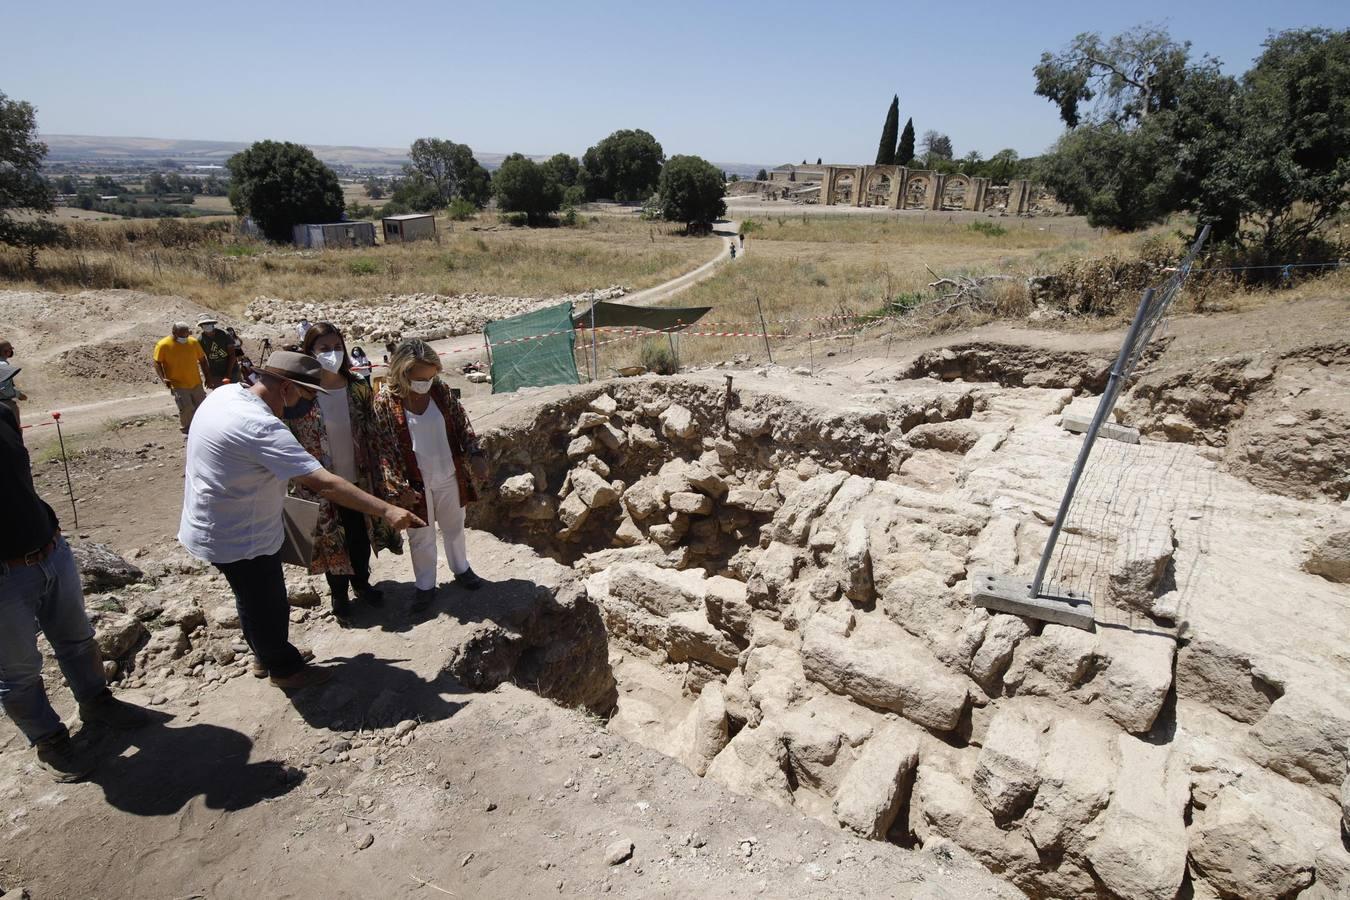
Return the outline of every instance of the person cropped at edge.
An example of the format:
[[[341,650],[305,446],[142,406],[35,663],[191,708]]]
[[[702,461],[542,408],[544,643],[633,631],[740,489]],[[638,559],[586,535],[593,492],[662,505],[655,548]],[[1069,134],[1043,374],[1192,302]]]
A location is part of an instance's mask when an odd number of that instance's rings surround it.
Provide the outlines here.
[[[342,333],[330,323],[320,321],[307,331],[302,350],[317,359],[323,370],[318,384],[328,392],[319,395],[317,404],[301,417],[287,418],[285,422],[302,446],[331,472],[371,493],[377,464],[370,458],[374,431],[371,388],[352,372]],[[311,573],[325,575],[331,593],[333,612],[340,624],[347,624],[352,614],[351,591],[354,587],[357,600],[372,606],[382,606],[382,593],[370,584],[371,548],[402,553],[402,538],[382,520],[322,499],[303,485],[292,483],[292,494],[321,504],[310,569]]]
[[[322,367],[313,357],[278,350],[258,372],[259,382],[249,388],[235,383],[214,390],[202,406],[187,442],[184,498],[178,539],[193,556],[211,563],[224,575],[234,594],[244,636],[255,657],[255,675],[270,675],[273,684],[284,689],[297,689],[329,680],[330,670],[308,664],[289,640],[289,608],[280,552],[284,542],[283,507],[288,482],[294,479],[327,501],[383,518],[395,531],[424,524],[418,517],[371,495],[323,468],[284,425],[281,416],[301,417],[324,390],[319,383]]]
[[[41,629],[79,706],[80,719],[85,723],[122,729],[143,726],[150,719],[143,710],[113,697],[105,680],[101,655],[84,606],[80,575],[72,552],[61,533],[55,511],[37,495],[32,480],[29,457],[19,437],[19,426],[8,408],[0,407],[0,528],[0,707],[34,747],[39,763],[59,782],[78,781],[96,766],[88,746],[74,740],[51,704],[41,678],[43,658],[36,639]]]
[[[208,314],[198,318],[197,325],[202,330],[198,340],[202,347],[206,357],[208,370],[207,387],[214,389],[226,381],[237,381],[236,358],[233,339],[227,332],[217,327],[217,320]]]
[[[6,407],[13,413],[16,424],[21,424],[21,417],[18,402],[27,400],[27,396],[15,385],[15,377],[20,370],[11,363],[15,352],[9,340],[0,340],[0,406]]]
[[[173,323],[171,335],[162,339],[154,346],[153,359],[158,378],[169,388],[178,408],[181,432],[187,435],[195,413],[207,397],[203,385],[210,377],[206,355],[200,343],[190,335],[190,327],[185,321]]]
[[[421,339],[406,339],[391,352],[388,379],[375,397],[374,408],[379,442],[376,455],[380,466],[380,493],[417,513],[427,524],[409,531],[408,537],[415,578],[414,612],[422,612],[434,601],[436,585],[436,528],[441,530],[448,562],[456,584],[473,591],[483,583],[468,564],[464,525],[464,506],[478,498],[473,479],[487,480],[487,462],[461,404],[438,377],[442,367],[437,353]]]

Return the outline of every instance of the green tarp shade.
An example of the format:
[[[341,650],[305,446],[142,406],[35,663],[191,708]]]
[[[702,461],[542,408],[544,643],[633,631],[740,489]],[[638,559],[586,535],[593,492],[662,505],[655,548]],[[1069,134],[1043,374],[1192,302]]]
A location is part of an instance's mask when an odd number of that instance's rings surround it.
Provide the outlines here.
[[[564,302],[558,305],[490,323],[484,329],[491,348],[492,393],[512,392],[522,387],[580,383],[574,355],[575,333],[571,318],[572,304]],[[549,336],[512,343],[505,343],[539,335]]]
[[[694,323],[711,311],[711,307],[676,308],[636,306],[603,301],[594,304],[594,326],[598,328],[607,327],[645,327],[654,330],[667,330]],[[592,326],[592,307],[586,307],[573,315],[573,320],[577,328],[588,328]]]

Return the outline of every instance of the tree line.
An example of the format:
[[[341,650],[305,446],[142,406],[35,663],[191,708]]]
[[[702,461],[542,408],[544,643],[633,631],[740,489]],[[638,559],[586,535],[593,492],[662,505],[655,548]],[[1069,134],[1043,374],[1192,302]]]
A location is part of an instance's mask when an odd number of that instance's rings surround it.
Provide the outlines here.
[[[875,165],[895,165],[925,169],[947,174],[959,173],[974,176],[988,177],[1000,184],[1014,178],[1027,177],[1034,166],[1034,160],[1021,160],[1016,151],[1010,148],[1002,149],[986,160],[979,151],[973,150],[957,160],[950,136],[935,130],[926,130],[916,143],[916,133],[912,117],[908,118],[902,130],[899,125],[899,96],[894,94],[884,120],[875,161]]]

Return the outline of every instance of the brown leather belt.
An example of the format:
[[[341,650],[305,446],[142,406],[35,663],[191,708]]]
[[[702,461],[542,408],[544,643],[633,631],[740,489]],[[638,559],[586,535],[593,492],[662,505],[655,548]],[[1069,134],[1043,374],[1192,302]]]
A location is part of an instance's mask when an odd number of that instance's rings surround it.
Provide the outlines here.
[[[25,567],[39,564],[52,554],[56,546],[56,538],[54,537],[42,547],[17,558],[4,560],[0,560],[0,563],[9,568]]]

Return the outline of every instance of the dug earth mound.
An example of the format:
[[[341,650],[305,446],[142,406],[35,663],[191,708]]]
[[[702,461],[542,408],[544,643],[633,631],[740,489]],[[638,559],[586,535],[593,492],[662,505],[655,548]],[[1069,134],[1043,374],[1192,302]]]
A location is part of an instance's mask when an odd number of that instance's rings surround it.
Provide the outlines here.
[[[1051,387],[964,381],[959,368],[936,378],[905,379],[914,369],[876,370],[869,385],[790,379],[775,371],[640,379],[550,394],[485,434],[499,484],[495,500],[473,508],[472,523],[573,567],[608,628],[618,701],[608,729],[673,757],[697,775],[871,839],[925,849],[948,841],[1033,897],[1336,896],[1350,889],[1350,858],[1342,831],[1350,721],[1350,660],[1339,643],[1350,630],[1350,591],[1303,565],[1316,551],[1328,506],[1262,491],[1262,481],[1223,472],[1214,453],[1192,444],[1113,444],[1095,459],[1098,478],[1165,497],[1144,514],[1079,527],[1080,558],[1060,563],[1064,575],[1092,583],[1098,627],[1088,632],[975,608],[969,595],[974,570],[1031,574],[1081,438],[1060,428],[1057,420],[1092,377]]]

